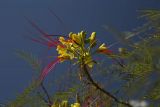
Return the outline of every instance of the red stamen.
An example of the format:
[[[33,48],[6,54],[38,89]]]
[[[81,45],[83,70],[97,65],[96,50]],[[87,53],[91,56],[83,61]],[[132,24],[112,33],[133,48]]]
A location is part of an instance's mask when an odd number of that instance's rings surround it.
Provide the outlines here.
[[[38,40],[39,39],[31,38],[32,41],[42,44],[48,46],[46,43],[46,42]]]
[[[60,60],[58,57],[55,61],[53,61],[46,66],[43,70],[40,76],[40,80],[43,81],[44,79],[48,74],[55,66],[57,64],[61,61]]]
[[[45,44],[46,45],[46,44],[50,47],[54,47],[52,46],[56,47],[58,44],[58,40],[54,40],[49,36],[50,35],[45,32],[36,24],[31,20],[29,18],[25,17],[30,24],[42,34],[44,38],[40,38],[44,41],[42,41],[34,39],[31,40],[38,42],[42,44]],[[45,43],[45,42],[46,42],[47,43]]]

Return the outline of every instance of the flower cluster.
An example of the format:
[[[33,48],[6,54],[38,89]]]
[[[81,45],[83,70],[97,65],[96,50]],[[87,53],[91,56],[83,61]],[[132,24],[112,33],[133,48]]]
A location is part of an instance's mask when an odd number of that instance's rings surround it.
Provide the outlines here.
[[[85,48],[85,40],[86,36],[85,32],[81,31],[83,32],[77,33],[79,34],[71,33],[69,34],[69,38],[65,39],[64,37],[60,37],[59,40],[60,41],[62,45],[58,45],[57,48],[58,54],[59,54],[58,58],[60,58],[62,62],[65,60],[69,60],[67,59],[71,60],[76,59],[80,62],[81,59],[83,58],[85,62],[85,65],[86,63],[89,67],[93,67],[93,63],[92,58],[90,53],[89,48]],[[94,38],[91,39],[93,40],[95,38],[95,33],[92,33],[92,36],[94,36]]]
[[[68,36],[60,36],[57,41],[52,39],[51,37],[45,36],[45,43],[42,41],[35,40],[33,41],[38,41],[39,43],[48,44],[49,47],[56,47],[56,49],[58,53],[57,59],[46,66],[43,70],[40,78],[41,78],[42,81],[46,75],[54,68],[57,63],[61,63],[67,60],[74,60],[77,62],[75,63],[80,63],[84,62],[83,64],[87,65],[90,68],[92,68],[94,65],[96,61],[94,59],[93,61],[93,56],[95,53],[112,54],[112,53],[105,45],[105,43],[103,43],[98,46],[96,36],[96,32],[92,32],[90,36],[87,38],[86,32],[82,31],[77,34],[75,33],[70,32]]]
[[[104,43],[98,47],[95,51],[96,52],[91,51],[93,50],[91,49],[95,47],[97,43],[96,42],[96,32],[93,32],[88,39],[87,37],[86,39],[86,33],[83,31],[79,32],[81,33],[76,34],[71,32],[72,33],[70,33],[68,38],[60,37],[59,38],[59,42],[62,43],[57,46],[57,50],[59,55],[58,57],[60,60],[62,62],[66,60],[70,60],[77,59],[79,63],[80,62],[81,62],[83,58],[83,60],[88,67],[92,68],[94,64],[95,61],[92,58],[92,53],[99,52],[106,52],[110,53],[109,52],[107,48]]]

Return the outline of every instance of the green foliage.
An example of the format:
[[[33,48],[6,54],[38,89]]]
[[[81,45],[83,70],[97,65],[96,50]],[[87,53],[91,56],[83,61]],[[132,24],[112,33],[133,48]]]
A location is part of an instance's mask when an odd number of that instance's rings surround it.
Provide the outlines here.
[[[159,100],[160,100],[160,80],[158,79],[154,84],[150,90],[148,91],[148,95],[144,97],[151,99],[152,100],[156,100],[154,101]]]
[[[32,98],[35,96],[32,96],[33,91],[37,88],[37,82],[34,82],[34,81],[26,88],[25,88],[23,92],[16,97],[16,99],[8,104],[7,107],[25,107],[26,103],[27,105],[29,101],[32,101]]]
[[[67,100],[72,98],[73,100],[74,98],[75,97],[77,92],[79,91],[77,90],[81,87],[79,85],[75,85],[75,86],[69,88],[68,90],[60,92],[61,91],[56,92],[54,96],[53,95],[53,100]],[[74,97],[73,98],[73,96],[74,96]]]
[[[160,30],[160,10],[144,10],[140,12],[142,13],[141,17],[146,18],[148,21],[148,23],[147,23],[151,29],[153,27],[154,30]]]
[[[144,17],[148,19],[148,21],[156,21],[160,19],[160,10],[143,10],[141,11],[142,13],[141,17]]]
[[[25,52],[26,51],[17,50],[16,53],[17,55],[27,62],[32,66],[33,70],[40,72],[41,70],[41,61],[35,56],[31,53]]]
[[[133,80],[131,81],[126,85],[125,86],[125,92],[127,92],[129,96],[137,94],[141,92],[141,91],[144,92],[139,95],[143,99],[148,99],[152,101],[160,101],[160,90],[159,88],[160,80],[155,78],[157,78],[160,76],[159,72],[160,72],[159,66],[160,66],[159,62],[160,58],[159,53],[160,55],[160,48],[159,46],[160,42],[159,23],[158,25],[160,18],[160,11],[152,10],[146,10],[142,12],[145,14],[141,16],[148,18],[147,19],[149,20],[149,26],[155,28],[153,29],[156,31],[149,34],[145,36],[149,36],[136,43],[133,50],[132,50],[130,55],[127,60],[128,60],[127,64],[126,69],[125,71],[130,72],[133,76],[132,75]],[[156,77],[152,76],[155,75],[156,75]]]

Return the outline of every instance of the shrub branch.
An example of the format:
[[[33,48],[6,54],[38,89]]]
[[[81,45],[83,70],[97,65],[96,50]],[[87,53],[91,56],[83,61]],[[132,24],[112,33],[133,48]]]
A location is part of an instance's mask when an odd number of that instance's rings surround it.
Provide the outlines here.
[[[131,105],[127,102],[121,101],[116,97],[109,92],[104,89],[97,84],[93,79],[88,71],[87,66],[84,64],[82,64],[82,68],[84,71],[86,75],[88,81],[95,87],[106,95],[110,97],[116,102],[124,105],[128,107],[134,107]]]

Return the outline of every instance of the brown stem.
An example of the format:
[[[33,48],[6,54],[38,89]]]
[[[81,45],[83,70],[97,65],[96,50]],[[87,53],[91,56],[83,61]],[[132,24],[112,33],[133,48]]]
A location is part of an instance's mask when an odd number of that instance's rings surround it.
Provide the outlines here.
[[[87,78],[91,84],[97,88],[99,90],[105,94],[110,97],[115,101],[118,103],[122,104],[128,107],[132,107],[133,106],[128,103],[123,101],[121,101],[109,92],[102,88],[94,81],[89,73],[87,68],[85,64],[82,64],[83,69],[87,77]]]

